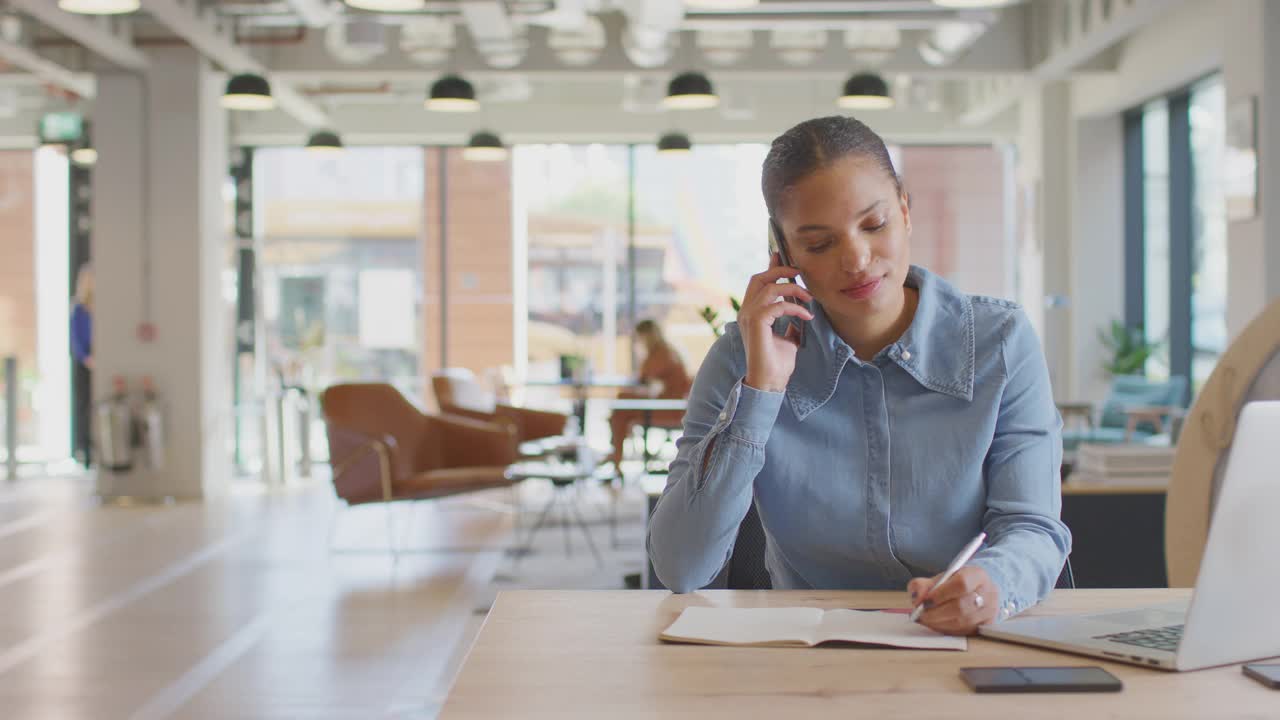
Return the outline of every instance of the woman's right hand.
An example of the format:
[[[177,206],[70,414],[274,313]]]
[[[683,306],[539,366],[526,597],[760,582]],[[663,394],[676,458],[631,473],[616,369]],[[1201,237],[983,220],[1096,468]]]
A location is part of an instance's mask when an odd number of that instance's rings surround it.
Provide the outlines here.
[[[794,283],[778,284],[781,279],[793,279],[800,274],[795,268],[781,265],[779,257],[775,252],[771,256],[769,269],[752,277],[745,293],[737,319],[747,355],[747,372],[744,380],[747,385],[757,390],[772,392],[783,392],[794,370],[799,341],[795,333],[799,329],[794,325],[786,338],[775,335],[772,329],[773,323],[782,316],[789,315],[808,321],[813,319],[812,313],[803,306],[780,300],[785,297],[795,298],[806,303],[813,301],[808,291]]]

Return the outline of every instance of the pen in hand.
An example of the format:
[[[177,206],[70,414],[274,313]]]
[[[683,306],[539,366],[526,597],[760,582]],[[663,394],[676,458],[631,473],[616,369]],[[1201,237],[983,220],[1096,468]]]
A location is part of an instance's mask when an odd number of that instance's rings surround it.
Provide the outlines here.
[[[925,594],[925,598],[922,598],[920,604],[913,609],[910,615],[910,621],[917,622],[925,609],[927,597],[933,590],[946,582],[962,567],[971,559],[986,538],[986,532],[981,532],[959,552],[936,582]]]

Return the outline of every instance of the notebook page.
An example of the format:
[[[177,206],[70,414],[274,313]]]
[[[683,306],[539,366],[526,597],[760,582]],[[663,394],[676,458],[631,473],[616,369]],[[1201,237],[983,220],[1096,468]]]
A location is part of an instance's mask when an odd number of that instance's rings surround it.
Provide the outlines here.
[[[832,641],[858,642],[904,648],[949,650],[967,650],[967,640],[963,637],[955,637],[938,633],[910,620],[908,615],[898,613],[872,612],[844,609],[827,610],[819,624],[816,636],[821,642]]]
[[[745,608],[687,607],[670,627],[660,635],[662,639],[680,641],[738,645],[748,645],[772,643],[816,644],[815,631],[822,620],[823,610],[815,608]]]

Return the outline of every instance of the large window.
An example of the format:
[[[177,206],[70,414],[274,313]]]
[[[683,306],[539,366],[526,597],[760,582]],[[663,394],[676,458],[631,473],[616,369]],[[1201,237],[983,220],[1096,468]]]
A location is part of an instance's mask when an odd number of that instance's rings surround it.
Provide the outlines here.
[[[7,417],[13,410],[17,463],[41,465],[45,474],[71,470],[73,401],[81,400],[88,409],[88,397],[73,397],[71,390],[70,317],[74,287],[69,278],[80,268],[71,268],[71,262],[81,260],[71,253],[70,236],[85,234],[83,229],[73,234],[68,209],[72,203],[69,161],[62,148],[42,147],[36,150],[0,151],[0,460],[7,465]],[[5,375],[5,360],[11,361],[14,375],[10,386]],[[16,402],[12,408],[6,407],[11,393]],[[76,204],[85,207],[84,195]],[[87,440],[87,427],[80,439]]]
[[[1147,374],[1155,378],[1167,378],[1169,374],[1170,257],[1169,212],[1169,163],[1168,102],[1162,99],[1145,105],[1142,112],[1143,172],[1143,225],[1145,232],[1143,247],[1144,289],[1144,328],[1146,337],[1159,343],[1159,350],[1148,361]]]
[[[527,341],[527,375],[532,379],[558,379],[562,354],[586,357],[595,373],[630,373],[628,289],[629,225],[629,149],[625,146],[556,144],[516,147],[513,164],[517,222],[524,221],[527,264],[527,322],[524,331]]]
[[[16,401],[13,411],[18,461],[24,463],[47,463],[68,458],[71,449],[70,414],[69,298],[73,290],[68,281],[68,164],[65,154],[50,147],[35,151],[0,151],[0,457],[7,463],[6,433],[7,403],[11,392]],[[13,388],[8,386],[2,360],[11,359],[15,373]]]
[[[263,411],[269,415],[284,387],[300,388],[313,395],[334,382],[363,379],[390,382],[415,401],[426,393],[421,373],[423,272],[421,253],[424,206],[424,158],[422,148],[369,148],[322,154],[300,148],[265,148],[252,152],[252,182],[227,194],[252,207],[237,254],[238,272],[228,277],[224,293],[230,305],[241,304],[236,333],[236,425],[234,453],[238,466],[251,472],[263,467],[271,453],[262,444]],[[301,416],[285,410],[279,432],[291,458]],[[319,413],[310,413],[309,448],[313,456],[323,456],[326,446]],[[260,347],[266,383],[255,370],[254,347]],[[241,298],[238,293],[252,291],[252,298]]]
[[[692,371],[697,368],[716,337],[700,313],[709,306],[723,318],[732,319],[731,298],[740,298],[751,276],[768,266],[767,215],[760,189],[760,171],[768,146],[754,144],[698,146],[688,155],[659,155],[652,146],[636,147],[636,201],[638,216],[636,239],[636,317],[655,319],[662,324],[669,339],[680,349]]]
[[[1134,146],[1127,156],[1131,164],[1140,162],[1141,172],[1127,171],[1127,183],[1141,182],[1140,192],[1128,191],[1128,212],[1142,220],[1129,226],[1130,259],[1136,260],[1126,270],[1127,282],[1143,291],[1126,294],[1131,305],[1125,312],[1132,323],[1140,319],[1146,338],[1159,346],[1146,365],[1147,374],[1157,379],[1176,375],[1190,378],[1194,389],[1206,380],[1226,346],[1226,218],[1220,174],[1224,149],[1224,93],[1221,76],[1214,76],[1138,108],[1138,132],[1129,134],[1125,141]]]
[[[1225,147],[1224,106],[1224,88],[1220,77],[1215,77],[1192,87],[1189,112],[1191,157],[1193,173],[1192,204],[1194,211],[1192,233],[1191,306],[1192,376],[1197,386],[1205,381],[1226,348],[1228,340],[1226,325],[1227,263],[1225,195],[1222,182],[1222,166]]]
[[[297,148],[259,150],[254,163],[263,234],[260,262],[267,357],[271,369],[290,381],[318,388],[340,379],[381,378],[417,393],[421,339],[422,274],[419,247],[423,210],[423,154],[419,148],[352,148],[340,153],[318,154]]]

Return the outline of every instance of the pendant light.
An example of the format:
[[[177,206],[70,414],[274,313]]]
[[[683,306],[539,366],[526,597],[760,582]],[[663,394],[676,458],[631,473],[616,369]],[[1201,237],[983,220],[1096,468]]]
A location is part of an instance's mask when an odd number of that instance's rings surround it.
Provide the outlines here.
[[[132,13],[140,9],[140,0],[58,0],[58,8],[69,13],[92,15],[108,15]]]
[[[671,132],[661,136],[657,144],[657,151],[660,155],[667,156],[674,156],[685,155],[691,152],[692,146],[691,142],[688,136],[683,133],[677,132]]]
[[[66,146],[69,151],[68,156],[71,162],[82,167],[93,167],[96,163],[98,154],[92,143],[90,131],[90,122],[83,119],[81,127],[80,137]]]
[[[479,109],[474,86],[468,81],[461,77],[454,75],[447,75],[433,83],[425,103],[426,108],[433,111],[450,112],[471,112]]]
[[[839,107],[852,110],[879,110],[892,108],[895,102],[889,91],[888,83],[880,75],[868,73],[861,73],[853,76],[845,83],[842,94],[837,103]]]
[[[665,108],[687,110],[712,108],[719,104],[719,99],[706,75],[696,72],[691,72],[678,75],[670,81],[667,96],[663,99],[662,104]]]
[[[273,109],[275,105],[275,101],[271,94],[270,86],[266,78],[260,75],[249,73],[233,75],[229,80],[221,102],[222,106],[228,109],[248,111],[263,111]]]
[[[95,165],[98,157],[98,152],[90,145],[86,144],[72,150],[69,157],[72,162],[83,167],[91,167]]]
[[[481,131],[472,135],[467,145],[462,152],[463,158],[470,161],[491,162],[505,160],[508,156],[508,150],[502,143],[498,135],[489,131]]]
[[[320,130],[313,133],[308,140],[306,148],[309,152],[322,153],[328,153],[342,150],[344,146],[338,134],[334,132],[326,130]]]

